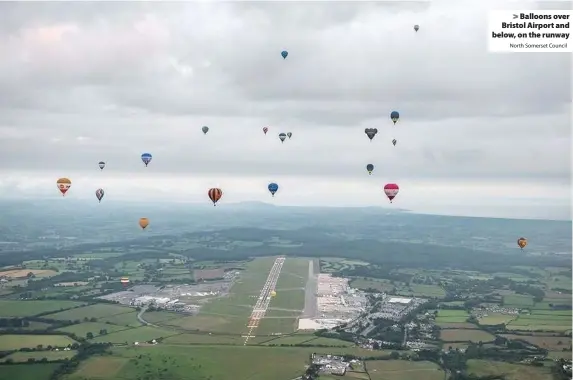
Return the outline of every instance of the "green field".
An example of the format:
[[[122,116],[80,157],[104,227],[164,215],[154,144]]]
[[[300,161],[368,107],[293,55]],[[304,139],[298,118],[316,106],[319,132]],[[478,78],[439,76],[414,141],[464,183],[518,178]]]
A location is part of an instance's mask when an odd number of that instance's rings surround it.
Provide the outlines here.
[[[94,357],[83,363],[75,373],[68,377],[69,380],[77,380],[86,378],[135,380],[139,378],[145,379],[146,372],[152,368],[154,374],[161,373],[166,378],[188,378],[191,372],[198,379],[236,380],[241,379],[258,380],[281,379],[291,379],[299,376],[305,369],[304,364],[308,362],[309,354],[316,351],[316,347],[272,347],[274,348],[251,346],[184,346],[163,344],[157,346],[141,347],[117,348],[113,350],[114,357]],[[335,354],[352,353],[356,355],[366,355],[372,351],[353,348],[327,348],[328,352]],[[225,358],[223,366],[220,358]]]
[[[413,379],[436,380],[443,380],[446,374],[440,369],[438,365],[427,361],[417,361],[415,362],[399,360],[379,360],[377,361],[365,361],[365,367],[372,380],[408,380]]]
[[[136,328],[132,328],[103,335],[94,338],[91,342],[112,343],[125,343],[132,344],[135,342],[142,342],[163,337],[164,338],[179,334],[176,331],[160,329],[148,326],[144,326]]]
[[[515,294],[513,295],[508,295],[503,297],[503,304],[504,306],[520,308],[525,308],[530,307],[534,305],[533,297],[532,296],[520,295]]]
[[[112,315],[107,317],[102,318],[98,318],[98,322],[110,323],[121,326],[126,326],[137,327],[142,325],[137,318],[137,311],[132,311],[125,313]]]
[[[53,372],[61,365],[57,363],[37,363],[39,364],[21,365],[5,365],[1,367],[0,374],[0,380],[28,380],[26,379],[35,380],[49,380]]]
[[[496,313],[492,313],[479,319],[479,323],[482,325],[495,325],[502,324],[502,323],[506,324],[512,321],[518,317],[517,315],[500,314]]]
[[[56,330],[57,331],[72,333],[79,337],[86,337],[87,332],[91,332],[95,336],[99,335],[100,330],[107,330],[107,334],[111,333],[129,328],[130,327],[120,326],[98,322],[85,322],[79,324],[67,326]]]
[[[72,339],[63,335],[17,335],[7,334],[5,335],[0,335],[0,351],[16,350],[22,348],[35,348],[40,345],[44,347],[50,346],[57,347],[65,347],[76,342]]]
[[[38,301],[0,300],[0,317],[18,317],[33,316],[42,313],[53,311],[57,311],[83,305],[83,303],[79,302],[54,300],[48,301]]]
[[[15,352],[4,358],[0,359],[1,362],[5,362],[10,360],[14,362],[26,362],[30,359],[35,359],[33,360],[39,361],[45,358],[48,361],[53,361],[71,358],[77,354],[77,351],[73,350],[67,351],[62,350],[56,351],[51,350],[49,351],[19,352]]]
[[[465,310],[454,310],[440,309],[437,316],[435,321],[437,324],[446,323],[462,323],[466,321],[469,315]]]
[[[507,380],[552,380],[553,378],[548,367],[536,367],[520,364],[514,364],[498,361],[476,360],[468,360],[467,363],[468,369],[468,373],[481,376],[505,374]]]
[[[46,315],[45,318],[57,320],[81,320],[93,318],[100,319],[126,313],[133,312],[134,309],[128,307],[109,304],[97,304],[83,307],[69,310],[53,314]]]
[[[446,342],[469,342],[469,341],[477,343],[481,341],[482,342],[487,342],[492,341],[496,338],[491,334],[482,330],[472,329],[442,329],[440,332],[440,339]]]

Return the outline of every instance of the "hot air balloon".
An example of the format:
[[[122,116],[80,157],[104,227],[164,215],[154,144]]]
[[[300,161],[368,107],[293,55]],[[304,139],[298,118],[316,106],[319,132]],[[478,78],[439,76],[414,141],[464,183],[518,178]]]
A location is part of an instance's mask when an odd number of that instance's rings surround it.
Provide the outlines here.
[[[268,189],[272,196],[274,197],[275,193],[277,192],[279,188],[278,184],[274,183],[270,183],[268,186]]]
[[[150,163],[152,159],[152,155],[149,153],[144,153],[141,155],[141,159],[142,161],[145,165],[147,167],[149,163]]]
[[[526,247],[528,243],[526,238],[522,237],[521,237],[517,240],[517,244],[522,250]]]
[[[279,136],[279,140],[280,138],[281,142],[284,142],[286,138],[286,134],[284,133],[280,133]]]
[[[209,131],[209,127],[205,126],[202,127],[202,131],[204,134],[208,134],[206,133]]]
[[[371,175],[373,170],[374,170],[374,165],[372,164],[368,164],[366,167],[367,172],[368,170],[369,175]]]
[[[419,25],[414,25],[414,29],[416,33],[419,29]]]
[[[287,52],[289,51],[284,50],[281,52],[281,57],[282,55],[283,59],[286,59],[289,53]]]
[[[287,135],[288,138],[290,139],[292,136],[292,132],[288,132]]]
[[[390,115],[390,117],[394,124],[398,121],[400,116],[398,111],[392,111]]]
[[[367,135],[371,142],[373,138],[374,138],[378,131],[376,128],[366,128],[365,130],[365,134]]]
[[[101,189],[97,189],[95,193],[96,197],[97,198],[100,203],[102,199],[103,198],[105,193],[104,194],[104,190],[100,188]]]
[[[148,218],[146,218],[142,217],[141,219],[140,217],[139,224],[142,229],[148,228],[149,222]]]
[[[264,134],[266,135],[268,131],[268,127],[264,127],[263,130]]]
[[[128,277],[122,277],[120,280],[121,284],[125,287],[127,287],[129,285],[130,281]]]
[[[99,168],[102,170],[103,170],[105,166],[105,162],[101,161],[98,163]]]
[[[208,191],[208,195],[211,201],[213,202],[214,206],[216,206],[216,204],[221,198],[223,194],[222,190],[219,188],[212,188]]]
[[[397,142],[397,141],[398,140],[394,139],[393,138],[392,143],[395,147]]]
[[[64,196],[71,186],[71,181],[67,178],[61,178],[57,180],[57,186],[58,188],[62,194]]]
[[[384,187],[384,191],[386,195],[392,204],[392,201],[397,195],[399,191],[399,186],[396,184],[386,184]]]
[[[276,291],[271,291],[270,295],[272,296],[270,297],[276,297],[277,294]]]

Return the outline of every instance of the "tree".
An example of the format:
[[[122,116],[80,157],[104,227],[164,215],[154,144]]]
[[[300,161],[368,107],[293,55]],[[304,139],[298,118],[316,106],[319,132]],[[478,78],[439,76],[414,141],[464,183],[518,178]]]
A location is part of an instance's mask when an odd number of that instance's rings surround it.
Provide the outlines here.
[[[93,333],[91,332],[87,332],[86,334],[86,338],[89,339],[93,339],[94,337]]]

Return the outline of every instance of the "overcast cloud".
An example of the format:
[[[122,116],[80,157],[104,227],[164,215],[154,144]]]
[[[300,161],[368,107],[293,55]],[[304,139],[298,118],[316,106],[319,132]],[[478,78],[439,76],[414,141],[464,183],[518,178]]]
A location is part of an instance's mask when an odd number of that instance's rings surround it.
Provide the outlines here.
[[[265,184],[275,180],[281,187],[276,204],[385,205],[382,186],[389,181],[401,184],[398,206],[423,211],[428,204],[442,213],[458,204],[526,207],[528,201],[547,202],[563,210],[570,208],[571,142],[571,54],[492,54],[487,51],[487,11],[494,9],[531,9],[541,7],[533,2],[483,1],[434,3],[252,2],[225,3],[87,2],[0,3],[0,161],[2,197],[17,195],[59,197],[54,179],[68,176],[74,181],[68,197],[91,197],[97,187],[104,187],[108,199],[181,199],[206,202],[206,188],[220,185],[226,193],[222,201],[269,200]],[[365,127],[378,127],[379,133],[371,143],[363,132]],[[155,155],[147,169],[139,158],[144,151]],[[389,118],[390,111],[399,110],[402,116],[395,128]],[[280,144],[278,132],[293,132],[293,138]],[[364,167],[369,163],[376,165],[373,177],[368,176]],[[563,8],[567,3],[542,4],[542,8]],[[96,166],[99,160],[109,163],[102,173]],[[205,137],[200,129],[204,124],[211,128]],[[290,51],[286,61],[279,56],[282,50]],[[261,130],[270,127],[266,137]]]

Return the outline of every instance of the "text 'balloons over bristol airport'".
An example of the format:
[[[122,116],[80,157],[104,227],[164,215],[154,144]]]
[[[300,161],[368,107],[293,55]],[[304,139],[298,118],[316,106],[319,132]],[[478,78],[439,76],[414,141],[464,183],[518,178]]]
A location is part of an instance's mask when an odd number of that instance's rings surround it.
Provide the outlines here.
[[[277,192],[279,188],[278,184],[274,183],[270,183],[268,186],[268,189],[272,196],[274,197],[275,193]]]
[[[148,227],[149,223],[149,219],[144,217],[143,217],[139,219],[139,225],[143,230]]]
[[[373,170],[374,170],[374,165],[372,164],[368,164],[366,167],[367,172],[368,170],[369,175],[371,175]]]
[[[390,117],[394,124],[399,120],[400,116],[398,111],[392,111],[390,115]]]
[[[152,155],[149,153],[144,153],[141,155],[141,159],[142,161],[145,165],[147,167],[149,163],[150,163],[152,159]]]
[[[281,142],[284,142],[286,138],[286,134],[284,133],[280,133],[279,136],[279,140],[280,138]]]
[[[378,132],[379,131],[375,128],[366,128],[364,132],[365,132],[371,142],[375,136]]]
[[[287,52],[289,51],[284,50],[281,52],[281,57],[282,55],[283,59],[286,59],[289,53]]]
[[[386,195],[390,201],[391,204],[393,200],[396,197],[399,191],[399,188],[397,184],[395,184],[389,183],[391,184],[386,184],[384,187],[384,191]]]
[[[207,134],[209,130],[209,127],[205,126],[202,127],[202,132],[205,134]]]
[[[105,162],[101,161],[98,163],[99,168],[102,170],[105,168]]]
[[[212,188],[208,190],[208,195],[214,206],[216,206],[216,204],[221,198],[223,193],[221,189],[219,188]]]
[[[97,198],[100,203],[102,199],[103,198],[105,193],[103,189],[99,188],[101,189],[97,189],[95,193],[96,197]]]
[[[57,180],[57,186],[60,191],[62,194],[64,196],[71,186],[71,180],[67,178],[61,178]]]

